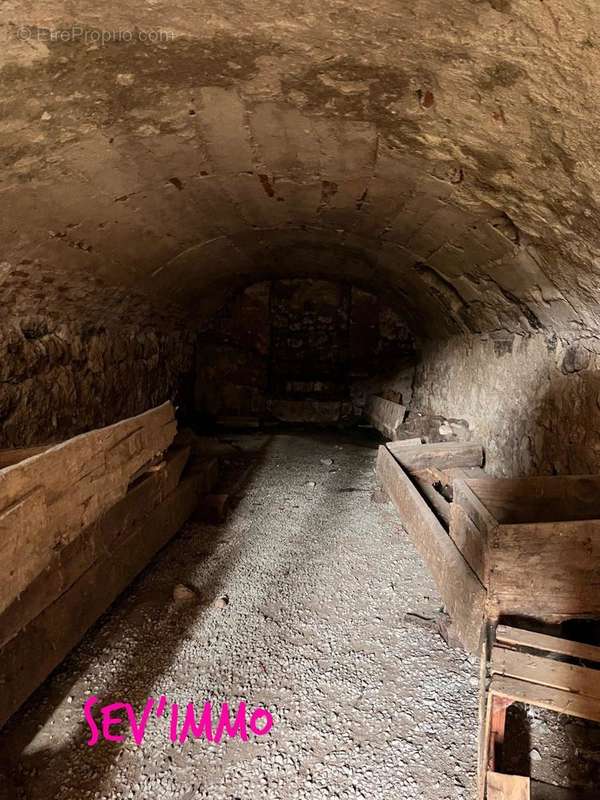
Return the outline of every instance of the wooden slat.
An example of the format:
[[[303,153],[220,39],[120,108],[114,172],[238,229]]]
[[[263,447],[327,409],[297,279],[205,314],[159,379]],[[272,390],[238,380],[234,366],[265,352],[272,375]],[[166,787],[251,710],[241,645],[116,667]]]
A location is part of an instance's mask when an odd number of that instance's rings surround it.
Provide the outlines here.
[[[545,686],[581,694],[600,701],[600,671],[559,661],[546,657],[521,652],[500,647],[494,647],[492,651],[491,666],[492,673],[509,677],[517,678]]]
[[[405,469],[422,469],[430,467],[435,467],[442,469],[453,467],[482,466],[483,462],[483,446],[479,443],[456,442],[427,444],[412,448],[401,446],[394,442],[387,443],[388,449]]]
[[[600,615],[600,521],[576,522],[500,525],[489,534],[488,612],[492,619],[510,615],[531,617],[548,622],[556,622],[570,618]]]
[[[150,514],[129,528],[111,551],[98,560],[66,591],[44,610],[0,650],[0,728],[79,641],[89,628],[168,540],[178,531],[197,506],[202,478],[191,474]]]
[[[495,676],[490,685],[490,692],[516,702],[520,702],[545,708],[555,712],[593,721],[600,722],[600,701],[596,699],[563,690],[535,684],[509,677]]]
[[[487,772],[487,800],[530,800],[530,778],[511,775],[506,775],[494,772]]]
[[[487,537],[479,529],[468,515],[460,504],[455,501],[449,505],[449,534],[467,562],[484,586],[487,579]]]
[[[406,407],[401,405],[377,396],[371,396],[368,402],[365,410],[365,414],[370,423],[385,436],[393,440],[397,437],[406,415]]]
[[[567,656],[592,662],[600,662],[600,647],[547,635],[509,626],[499,625],[496,630],[496,641],[501,644],[526,647],[532,649]]]
[[[482,634],[483,614],[486,592],[450,538],[407,475],[385,446],[378,448],[377,474],[385,489],[400,513],[401,520],[432,575],[448,611],[456,627],[457,634],[464,647],[473,653],[478,653]]]

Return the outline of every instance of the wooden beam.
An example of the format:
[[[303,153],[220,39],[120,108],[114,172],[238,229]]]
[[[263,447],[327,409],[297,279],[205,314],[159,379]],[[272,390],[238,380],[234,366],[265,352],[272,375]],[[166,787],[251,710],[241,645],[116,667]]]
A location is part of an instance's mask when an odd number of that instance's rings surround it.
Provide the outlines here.
[[[42,445],[23,448],[0,449],[0,470],[8,467],[40,454],[49,449],[53,445]]]
[[[403,446],[395,442],[391,442],[386,445],[388,449],[405,469],[424,469],[430,467],[435,467],[442,469],[453,467],[459,467],[482,466],[484,458],[483,449],[481,443],[461,442],[448,442],[428,444],[411,448]]]
[[[483,625],[483,615],[486,593],[483,587],[451,539],[400,465],[385,446],[381,446],[378,453],[377,474],[384,488],[398,509],[401,521],[432,575],[449,614],[453,619],[459,639],[465,648],[476,655],[479,651]]]
[[[455,501],[449,504],[449,534],[463,556],[484,586],[487,579],[487,538],[475,524],[460,504]]]
[[[433,485],[439,482],[438,471],[434,469],[426,469],[422,470],[410,471],[409,475],[427,501],[429,505],[436,514],[439,519],[447,526],[450,519],[450,504],[442,494]]]
[[[600,647],[568,640],[509,626],[499,625],[496,630],[496,641],[500,644],[525,647],[531,649],[567,656],[577,659],[600,663]]]
[[[533,683],[583,695],[600,701],[600,671],[559,661],[546,657],[526,653],[495,646],[492,651],[491,673],[521,679]]]

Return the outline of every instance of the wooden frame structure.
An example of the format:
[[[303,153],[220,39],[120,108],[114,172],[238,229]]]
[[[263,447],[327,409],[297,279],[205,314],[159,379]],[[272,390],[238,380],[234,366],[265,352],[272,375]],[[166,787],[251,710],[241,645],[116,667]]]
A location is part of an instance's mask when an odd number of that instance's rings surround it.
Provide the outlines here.
[[[529,779],[518,776],[501,775],[497,771],[499,759],[506,735],[506,716],[508,708],[516,702],[548,709],[563,714],[600,722],[600,648],[512,627],[499,625],[491,652],[490,668],[491,678],[488,688],[482,687],[482,708],[484,712],[481,726],[479,764],[479,797],[484,800],[529,800]]]

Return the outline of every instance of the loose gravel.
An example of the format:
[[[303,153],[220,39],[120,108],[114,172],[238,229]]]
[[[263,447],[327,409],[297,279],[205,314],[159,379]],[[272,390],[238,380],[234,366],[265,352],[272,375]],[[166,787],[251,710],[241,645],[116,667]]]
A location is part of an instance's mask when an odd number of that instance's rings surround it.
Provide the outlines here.
[[[220,525],[191,522],[116,603],[1,734],[0,749],[4,775],[1,791],[11,798],[70,800],[250,799],[349,800],[456,800],[475,796],[478,668],[473,659],[442,641],[433,624],[441,599],[402,527],[395,509],[376,492],[375,449],[349,437],[282,435],[242,437],[239,448],[254,466],[227,521]],[[139,716],[149,695],[185,706],[190,701],[264,706],[273,714],[274,726],[267,736],[212,742],[190,739],[183,745],[169,741],[168,720],[151,714],[142,746],[136,746],[128,729],[122,743],[101,741],[92,748],[85,744],[90,732],[81,712],[87,697],[97,695],[102,703],[130,702]]]

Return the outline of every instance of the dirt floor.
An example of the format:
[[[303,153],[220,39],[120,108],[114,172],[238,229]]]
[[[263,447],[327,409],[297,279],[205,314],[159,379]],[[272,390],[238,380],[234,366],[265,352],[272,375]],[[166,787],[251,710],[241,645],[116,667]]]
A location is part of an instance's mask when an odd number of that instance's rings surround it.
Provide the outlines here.
[[[0,795],[31,800],[202,798],[344,799],[455,800],[474,796],[476,761],[478,667],[473,659],[446,644],[435,628],[441,600],[391,507],[376,490],[374,443],[326,435],[257,435],[240,437],[226,445],[231,475],[250,463],[251,469],[225,524],[190,522],[4,730],[0,742],[3,776]],[[124,741],[86,744],[91,732],[81,709],[92,694],[99,698],[98,706],[128,701],[139,718],[149,697],[184,707],[192,700],[201,711],[204,701],[268,708],[275,723],[267,735],[213,742],[191,738],[184,744],[170,742],[168,714],[150,714],[142,746],[135,745],[129,727],[123,727]]]

